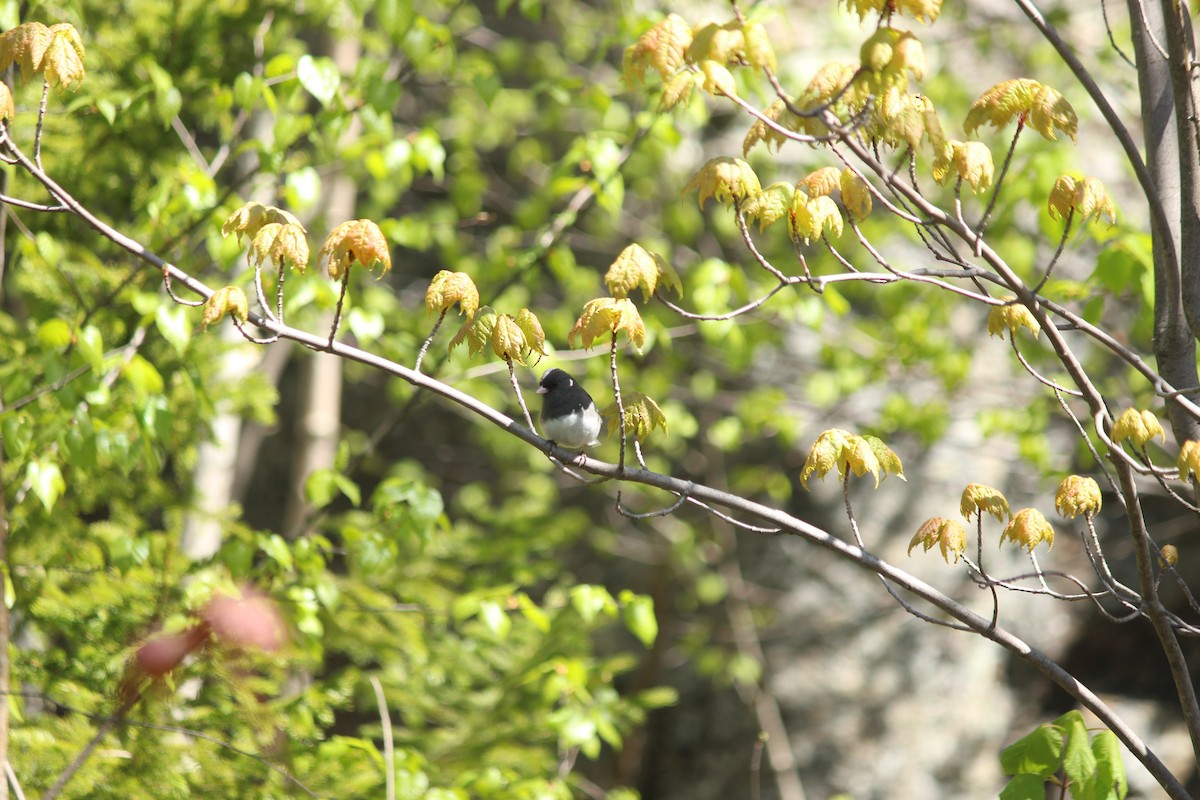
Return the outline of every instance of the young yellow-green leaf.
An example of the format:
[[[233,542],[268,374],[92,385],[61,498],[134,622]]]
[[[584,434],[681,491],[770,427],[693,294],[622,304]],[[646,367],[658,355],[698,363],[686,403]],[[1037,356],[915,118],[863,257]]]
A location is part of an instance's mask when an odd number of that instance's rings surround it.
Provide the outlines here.
[[[743,29],[744,39],[745,60],[751,66],[757,68],[765,68],[775,72],[777,67],[776,56],[764,26],[760,23],[755,22],[748,25]]]
[[[736,19],[721,25],[710,22],[700,24],[693,32],[693,38],[685,56],[688,61],[698,64],[708,61],[721,65],[736,63],[745,52],[746,45],[745,36],[740,24]]]
[[[447,270],[440,270],[432,279],[426,293],[425,304],[429,312],[444,312],[457,303],[461,314],[472,317],[479,306],[479,292],[472,279],[466,273]]]
[[[1071,175],[1062,175],[1056,180],[1048,197],[1047,206],[1051,219],[1067,218],[1075,209],[1075,199],[1076,181]]]
[[[1165,444],[1165,432],[1157,418],[1151,411],[1129,408],[1122,413],[1114,423],[1110,434],[1114,444],[1120,444],[1126,440],[1131,440],[1140,447],[1144,447],[1149,441],[1157,436],[1162,438]]]
[[[807,175],[796,184],[796,188],[802,190],[811,198],[827,196],[840,188],[841,182],[841,174],[837,168],[830,166],[819,169]]]
[[[954,155],[955,164],[962,179],[978,192],[983,191],[990,187],[994,173],[994,165],[990,150],[982,142],[969,141],[961,144],[955,148]]]
[[[1066,518],[1073,518],[1081,514],[1089,517],[1098,513],[1101,507],[1102,499],[1100,489],[1096,481],[1092,478],[1075,475],[1070,475],[1061,482],[1055,497],[1055,507],[1059,514]]]
[[[205,330],[211,324],[219,320],[228,314],[240,322],[244,322],[248,319],[249,307],[248,300],[243,290],[236,286],[226,286],[213,292],[205,302],[202,309],[202,326]]]
[[[467,342],[469,357],[483,352],[491,344],[492,333],[497,321],[497,313],[489,306],[481,306],[463,324],[448,345],[448,350],[452,352],[460,343]]]
[[[590,348],[596,339],[624,332],[639,354],[644,345],[646,332],[644,323],[636,307],[629,298],[597,298],[586,303],[583,312],[568,334],[568,345],[574,348],[577,335],[583,348]]]
[[[703,208],[709,198],[714,198],[718,201],[728,205],[758,194],[761,190],[759,179],[748,163],[741,159],[726,157],[720,157],[708,160],[685,187],[683,192],[698,191],[698,205]]]
[[[680,103],[686,101],[691,95],[699,76],[696,72],[689,70],[682,70],[670,76],[665,82],[659,104],[659,112],[665,112],[671,110]]]
[[[341,223],[329,234],[319,254],[319,258],[328,258],[327,273],[331,280],[340,280],[355,262],[367,269],[373,269],[377,264],[381,267],[380,277],[391,270],[391,259],[386,239],[376,223],[367,219],[360,219]]]
[[[894,43],[892,58],[888,66],[889,71],[898,74],[902,74],[906,71],[919,81],[924,77],[927,65],[922,43],[915,35],[905,30]]]
[[[927,138],[933,146],[935,154],[941,155],[945,151],[942,173],[948,168],[951,151],[946,150],[946,140],[943,128],[934,106],[927,97],[903,91],[897,86],[890,86],[879,101],[879,113],[880,137],[884,142],[895,146],[904,145],[914,150]],[[944,176],[938,179],[939,183],[944,180]]]
[[[933,517],[922,524],[910,542],[908,554],[919,544],[927,553],[934,545],[938,546],[944,560],[951,565],[956,564],[966,548],[966,535],[964,527],[961,522],[941,517]]]
[[[1047,543],[1049,550],[1053,547],[1055,532],[1052,526],[1041,512],[1032,508],[1027,508],[1019,511],[1011,518],[1001,535],[1000,542],[1009,541],[1030,552],[1037,546],[1043,542]]]
[[[682,286],[677,275],[667,262],[659,255],[648,251],[636,242],[626,247],[618,256],[610,266],[604,277],[605,284],[614,298],[628,297],[631,292],[640,289],[646,302],[652,297],[660,283],[682,295]]]
[[[1107,216],[1111,225],[1116,223],[1116,211],[1112,200],[1102,183],[1098,179],[1088,176],[1076,184],[1074,196],[1074,206],[1081,222],[1098,221],[1102,215]]]
[[[0,82],[0,120],[5,121],[12,120],[15,114],[15,109],[12,92],[10,88],[6,83]]]
[[[302,227],[288,223],[271,222],[261,226],[254,235],[249,251],[248,260],[251,265],[261,267],[269,260],[281,269],[286,262],[294,270],[304,274],[309,258],[309,248],[306,236]]]
[[[1002,339],[1007,329],[1010,336],[1015,336],[1018,329],[1022,327],[1029,329],[1036,338],[1040,332],[1040,325],[1026,306],[1011,301],[1016,300],[1011,296],[1004,297],[1005,305],[993,306],[989,312],[987,326],[989,335],[999,335]]]
[[[85,74],[83,62],[85,54],[84,46],[77,30],[70,23],[58,23],[48,29],[51,37],[42,59],[40,67],[47,81],[58,89],[75,88],[83,81]]]
[[[793,200],[789,213],[789,232],[796,241],[802,240],[806,243],[821,237],[823,233],[831,234],[835,239],[841,236],[844,224],[840,211],[834,201],[828,196],[810,197],[799,187],[793,194]]]
[[[890,15],[894,10],[925,23],[934,23],[940,14],[941,0],[844,0],[845,4],[849,11],[855,13],[862,19],[871,14]]]
[[[701,85],[703,90],[713,95],[723,95],[731,97],[737,97],[736,83],[730,70],[719,62],[711,60],[700,61],[699,66],[704,79]]]
[[[297,218],[289,212],[273,206],[266,206],[256,201],[249,201],[232,213],[223,224],[221,229],[223,237],[228,237],[232,232],[240,242],[243,237],[250,241],[263,226],[271,223],[288,224],[298,227],[302,231],[306,230]]]
[[[870,435],[863,435],[862,438],[870,448],[885,479],[888,474],[896,475],[900,479],[906,481],[903,471],[902,463],[899,457],[887,444],[877,437]],[[875,473],[876,481],[877,487],[881,478]]]
[[[763,119],[756,118],[743,140],[743,155],[747,156],[752,148],[760,142],[766,142],[768,151],[777,151],[786,139],[783,133],[767,124]],[[794,116],[787,109],[783,100],[777,99],[761,112],[764,117],[786,129],[792,129],[790,124],[794,122]]]
[[[873,205],[873,198],[867,182],[847,167],[841,172],[839,180],[843,204],[850,218],[856,222],[866,218],[871,212]]]
[[[652,67],[658,72],[664,81],[683,64],[685,54],[692,42],[692,30],[684,19],[672,13],[644,33],[635,44],[626,49],[624,56],[624,79],[628,85],[637,85],[643,80],[646,69]]]
[[[806,88],[803,97],[811,108],[827,103],[836,96],[842,94],[858,73],[857,65],[847,62],[835,62],[827,63],[820,67]]]
[[[882,467],[877,458],[874,450],[864,438],[858,435],[851,435],[847,441],[847,445],[843,450],[843,460],[848,468],[858,477],[869,473],[875,478],[875,486],[878,487]]]
[[[530,352],[526,354],[526,359],[532,353],[536,353],[539,359],[547,355],[545,348],[545,335],[539,320],[535,314],[527,308],[523,308],[517,314],[515,320],[517,325],[524,334],[526,345]]]
[[[630,437],[643,443],[655,429],[661,429],[665,435],[669,431],[665,416],[655,401],[647,395],[637,392],[625,392],[622,396],[626,433]],[[615,400],[602,411],[609,436],[616,438],[620,432],[620,421],[618,415],[618,407]]]
[[[983,513],[990,513],[999,521],[1004,522],[1005,518],[1011,516],[1010,508],[1007,500],[1000,491],[989,486],[973,483],[968,485],[964,488],[960,501],[960,512],[968,521],[974,516],[981,518]]]
[[[894,48],[900,37],[900,32],[896,29],[889,27],[880,27],[860,46],[860,61],[864,68],[876,73],[888,68],[892,61],[894,54]]]
[[[1032,79],[1012,79],[995,85],[983,93],[969,109],[963,128],[969,134],[985,123],[997,128],[1004,127],[1014,120],[1027,124],[1048,140],[1056,139],[1055,130],[1065,133],[1074,141],[1077,133],[1078,119],[1072,107],[1059,92]]]
[[[0,71],[6,70],[14,63],[20,66],[22,80],[28,80],[30,76],[41,70],[43,58],[53,38],[49,28],[40,22],[28,22],[0,34]]]
[[[760,232],[786,215],[790,210],[793,198],[794,187],[788,182],[776,182],[765,188],[758,194],[743,201],[741,209],[745,216],[749,219],[758,221]]]
[[[830,429],[821,433],[810,448],[810,452],[801,470],[800,479],[802,485],[807,489],[807,479],[814,474],[821,479],[833,468],[837,466],[839,477],[843,477],[845,468],[845,452],[850,446],[851,439],[856,438],[854,434],[841,429]]]
[[[1181,447],[1177,462],[1180,480],[1187,481],[1190,474],[1200,479],[1200,441],[1190,440],[1184,442]]]
[[[510,359],[524,365],[526,355],[530,349],[527,344],[524,333],[513,317],[507,314],[499,314],[496,318],[490,338],[492,349],[495,355],[502,359]]]

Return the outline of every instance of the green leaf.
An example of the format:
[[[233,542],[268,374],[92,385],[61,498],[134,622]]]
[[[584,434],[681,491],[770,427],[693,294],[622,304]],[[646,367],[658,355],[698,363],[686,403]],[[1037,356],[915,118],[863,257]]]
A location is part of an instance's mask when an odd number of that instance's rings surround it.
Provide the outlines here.
[[[1000,757],[1001,766],[1005,773],[1011,775],[1027,774],[1047,778],[1053,775],[1059,769],[1063,748],[1063,739],[1062,732],[1056,725],[1042,724],[1029,734],[1003,750]]]
[[[1065,737],[1065,749],[1063,754],[1062,763],[1065,774],[1073,782],[1084,783],[1093,776],[1096,768],[1096,760],[1090,746],[1087,728],[1081,713],[1075,709],[1061,716],[1055,724],[1060,726]]]
[[[77,351],[93,372],[99,374],[103,368],[103,362],[104,350],[102,334],[96,327],[89,325],[80,330],[76,337],[76,343]]]
[[[1000,800],[1045,800],[1046,795],[1045,778],[1030,774],[1019,774],[1012,778],[999,795]]]
[[[181,355],[187,348],[192,332],[192,326],[190,310],[185,306],[165,303],[159,305],[155,313],[155,325],[164,338]]]
[[[12,609],[15,603],[15,587],[11,579],[9,568],[7,563],[0,563],[0,571],[3,575],[4,601],[5,608]]]
[[[309,475],[305,485],[305,493],[310,502],[318,508],[322,508],[330,504],[339,493],[348,499],[356,507],[361,504],[361,491],[355,482],[337,470],[327,468],[315,470]]]
[[[41,502],[47,512],[51,511],[59,498],[66,489],[66,485],[60,470],[57,464],[49,461],[33,461],[28,464],[26,471],[26,480],[34,494]]]
[[[340,85],[340,74],[334,61],[326,57],[315,58],[306,54],[299,58],[296,69],[297,77],[302,85],[323,107],[328,105],[335,96]]]
[[[118,571],[125,575],[133,567],[142,565],[148,560],[150,553],[150,542],[147,538],[124,534],[116,537],[107,543],[108,556],[109,560]]]
[[[294,558],[286,541],[276,533],[260,538],[258,545],[260,550],[279,565],[282,570],[286,572],[291,570],[294,564]]]
[[[658,626],[652,598],[644,595],[635,595],[627,592],[622,594],[622,599],[624,604],[623,615],[626,627],[648,648],[654,644],[658,633]]]
[[[550,618],[543,609],[536,605],[524,592],[517,594],[518,607],[524,617],[540,632],[544,634],[549,632],[551,627],[551,622]]]
[[[10,459],[18,458],[26,452],[33,438],[33,424],[30,418],[23,414],[16,414],[5,417],[0,428],[3,438],[4,454]]]
[[[135,354],[121,369],[122,374],[132,387],[138,396],[143,399],[147,397],[162,394],[165,385],[162,376],[154,366],[139,354]]]
[[[289,173],[285,182],[284,195],[288,205],[299,213],[313,209],[319,199],[322,185],[320,175],[316,169],[310,166],[306,166]]]
[[[479,618],[490,632],[499,639],[504,640],[511,629],[512,623],[510,618],[504,609],[497,602],[488,600],[481,602],[479,608]]]
[[[1104,730],[1095,735],[1092,741],[1092,751],[1096,760],[1096,768],[1094,784],[1098,790],[1098,796],[1104,800],[1111,798],[1118,800],[1124,800],[1128,792],[1128,784],[1124,768],[1120,744],[1117,737],[1112,731]]]
[[[67,322],[61,319],[50,319],[40,324],[37,333],[38,340],[46,348],[52,350],[60,350],[70,344],[72,338],[71,327]]]
[[[183,101],[182,95],[178,88],[172,86],[155,94],[155,109],[164,127],[169,127],[182,107]]]
[[[585,622],[591,623],[602,612],[611,616],[616,613],[617,605],[610,593],[604,587],[584,584],[573,587],[571,591],[571,599],[572,605]]]

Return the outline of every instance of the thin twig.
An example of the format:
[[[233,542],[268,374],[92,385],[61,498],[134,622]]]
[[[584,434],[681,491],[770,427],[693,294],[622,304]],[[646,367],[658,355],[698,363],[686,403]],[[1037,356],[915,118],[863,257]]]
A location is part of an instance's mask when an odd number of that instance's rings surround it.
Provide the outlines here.
[[[379,711],[383,734],[386,789],[385,800],[395,800],[396,796],[395,783],[394,744],[390,715],[381,683],[375,675],[370,675],[369,679],[374,691]]]
[[[48,105],[48,100],[50,89],[49,80],[43,79],[42,91],[35,131],[33,153],[33,160],[39,169],[44,169],[41,156],[42,138]]]
[[[90,757],[103,738],[121,721],[141,698],[140,692],[135,692],[123,701],[112,715],[104,718],[91,739],[60,774],[56,780],[42,797],[42,800],[54,800],[75,774]]]
[[[511,357],[506,356],[505,360],[507,364],[510,382],[513,388],[527,425],[531,431],[536,430],[530,413],[524,400],[523,395],[515,373],[514,361]]]
[[[619,440],[620,444],[618,466],[619,472],[624,471],[627,442],[627,431],[622,394],[620,386],[617,368],[617,345],[618,333],[614,329],[611,335],[610,352],[610,372],[618,414],[619,428]]]
[[[345,271],[342,277],[340,290],[335,310],[335,315],[331,327],[327,344],[326,349],[332,349],[339,325],[343,309],[344,302],[347,292],[350,275],[350,271],[349,266],[345,266]]]
[[[448,312],[448,308],[444,308],[440,313],[429,334],[423,343],[419,351],[414,365],[414,369],[419,372],[421,371],[421,364],[433,340],[446,317]]]
[[[1012,161],[1018,140],[1024,128],[1025,124],[1023,120],[1018,118],[1015,132],[1008,148],[999,174],[994,183],[988,205],[976,228],[977,236],[981,241],[999,198],[1003,183]]]

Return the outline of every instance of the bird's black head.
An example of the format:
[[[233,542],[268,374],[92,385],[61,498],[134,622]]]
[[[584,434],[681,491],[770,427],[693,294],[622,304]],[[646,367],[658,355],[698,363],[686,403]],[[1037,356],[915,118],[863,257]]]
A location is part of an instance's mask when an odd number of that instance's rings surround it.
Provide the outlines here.
[[[557,389],[568,387],[574,385],[575,381],[569,374],[559,368],[554,368],[547,371],[543,376],[540,382],[538,392],[540,394],[544,394]]]

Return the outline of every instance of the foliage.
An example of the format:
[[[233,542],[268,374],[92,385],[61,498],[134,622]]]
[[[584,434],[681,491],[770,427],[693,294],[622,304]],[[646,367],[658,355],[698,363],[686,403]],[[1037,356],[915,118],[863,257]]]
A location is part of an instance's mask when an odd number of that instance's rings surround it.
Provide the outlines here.
[[[873,554],[879,533],[860,529],[850,477],[905,478],[898,442],[931,441],[945,429],[945,400],[970,379],[974,346],[950,338],[952,306],[1001,339],[1042,397],[1027,409],[996,409],[993,420],[1037,466],[1107,473],[1139,561],[1131,578],[1115,579],[1095,530],[1101,484],[1080,474],[1060,482],[1053,506],[1066,518],[1084,517],[1079,537],[1095,575],[1071,579],[1107,616],[1150,623],[1176,666],[1178,638],[1197,629],[1157,599],[1181,554],[1150,539],[1134,476],[1150,476],[1185,508],[1200,418],[1188,372],[1147,367],[1150,332],[1186,315],[1161,308],[1161,251],[1119,224],[1114,201],[1099,180],[1072,173],[1058,148],[1086,135],[1074,106],[1051,85],[1023,77],[997,82],[964,111],[959,140],[943,121],[953,108],[921,85],[931,75],[921,34],[898,26],[939,21],[940,2],[846,3],[865,24],[855,61],[828,61],[805,82],[781,70],[766,23],[734,3],[729,20],[639,19],[565,0],[482,6],[452,3],[282,4],[128,2],[124,17],[99,6],[33,4],[0,39],[0,63],[25,81],[0,90],[7,234],[0,349],[4,598],[0,634],[14,656],[0,689],[11,694],[9,754],[19,779],[50,797],[352,795],[515,797],[630,796],[617,781],[598,790],[584,773],[677,696],[658,681],[667,646],[698,674],[758,692],[759,725],[781,718],[763,687],[763,657],[730,530],[790,534],[880,576],[901,607],[931,621],[912,598],[1035,665],[1109,726],[1092,739],[1074,711],[1005,750],[1006,796],[1032,796],[1059,772],[1076,797],[1125,796],[1118,741],[1134,744],[1121,720],[1073,676],[999,624],[1002,591],[1079,600],[1052,589],[1034,551],[1057,532],[1036,506],[1013,511],[1001,490],[970,482],[958,510],[978,528],[973,556],[964,524],[934,515],[911,538],[990,595],[991,620]],[[192,478],[229,413],[268,425],[297,401],[260,374],[229,381],[222,366],[290,342],[341,358],[355,404],[330,463],[304,477],[307,509],[295,530],[280,523],[291,443],[278,438],[243,470],[243,500],[218,512],[222,544],[213,556],[189,561],[179,543],[205,507]],[[568,466],[536,430],[520,385],[557,344],[607,348],[608,427],[619,448],[616,463],[583,454]],[[780,350],[786,324],[829,333],[805,392],[825,408],[920,365],[939,397],[926,405],[895,389],[862,434],[834,426],[818,433],[798,474],[773,466],[794,450],[800,427],[781,387],[744,381],[767,353]],[[687,177],[671,173],[669,151],[682,135],[729,111],[746,117],[741,156],[715,154]],[[791,491],[837,469],[847,520],[828,531],[793,513]],[[626,571],[595,568],[643,523],[665,582],[644,593]],[[1001,580],[984,567],[985,515],[1032,565],[1028,576]],[[1071,241],[1108,246],[1090,283],[1054,273]],[[1167,431],[1140,403],[1153,395],[1165,405],[1179,443],[1172,470],[1146,448]],[[1081,466],[1048,449],[1051,412],[1081,441]],[[616,482],[615,513],[597,506],[606,489],[571,493],[586,473]],[[1107,333],[1127,319],[1111,293],[1128,292],[1144,305],[1123,341]],[[687,606],[723,606],[732,645],[710,642],[713,621]],[[352,185],[355,220],[329,218],[339,180]],[[1169,794],[1183,791],[1152,751],[1135,751]],[[93,753],[109,736],[137,758],[115,765]],[[440,325],[455,305],[465,320],[447,342]],[[1035,209],[1040,248],[1014,210]],[[1179,704],[1197,732],[1200,712],[1185,691]],[[319,233],[324,273],[306,268]],[[998,149],[989,130],[1012,127],[1012,139]],[[228,316],[243,342],[215,335]],[[615,93],[615,52],[630,94]],[[665,491],[669,507],[632,512]],[[805,145],[797,163],[769,156]],[[737,457],[751,440],[765,459]]]

